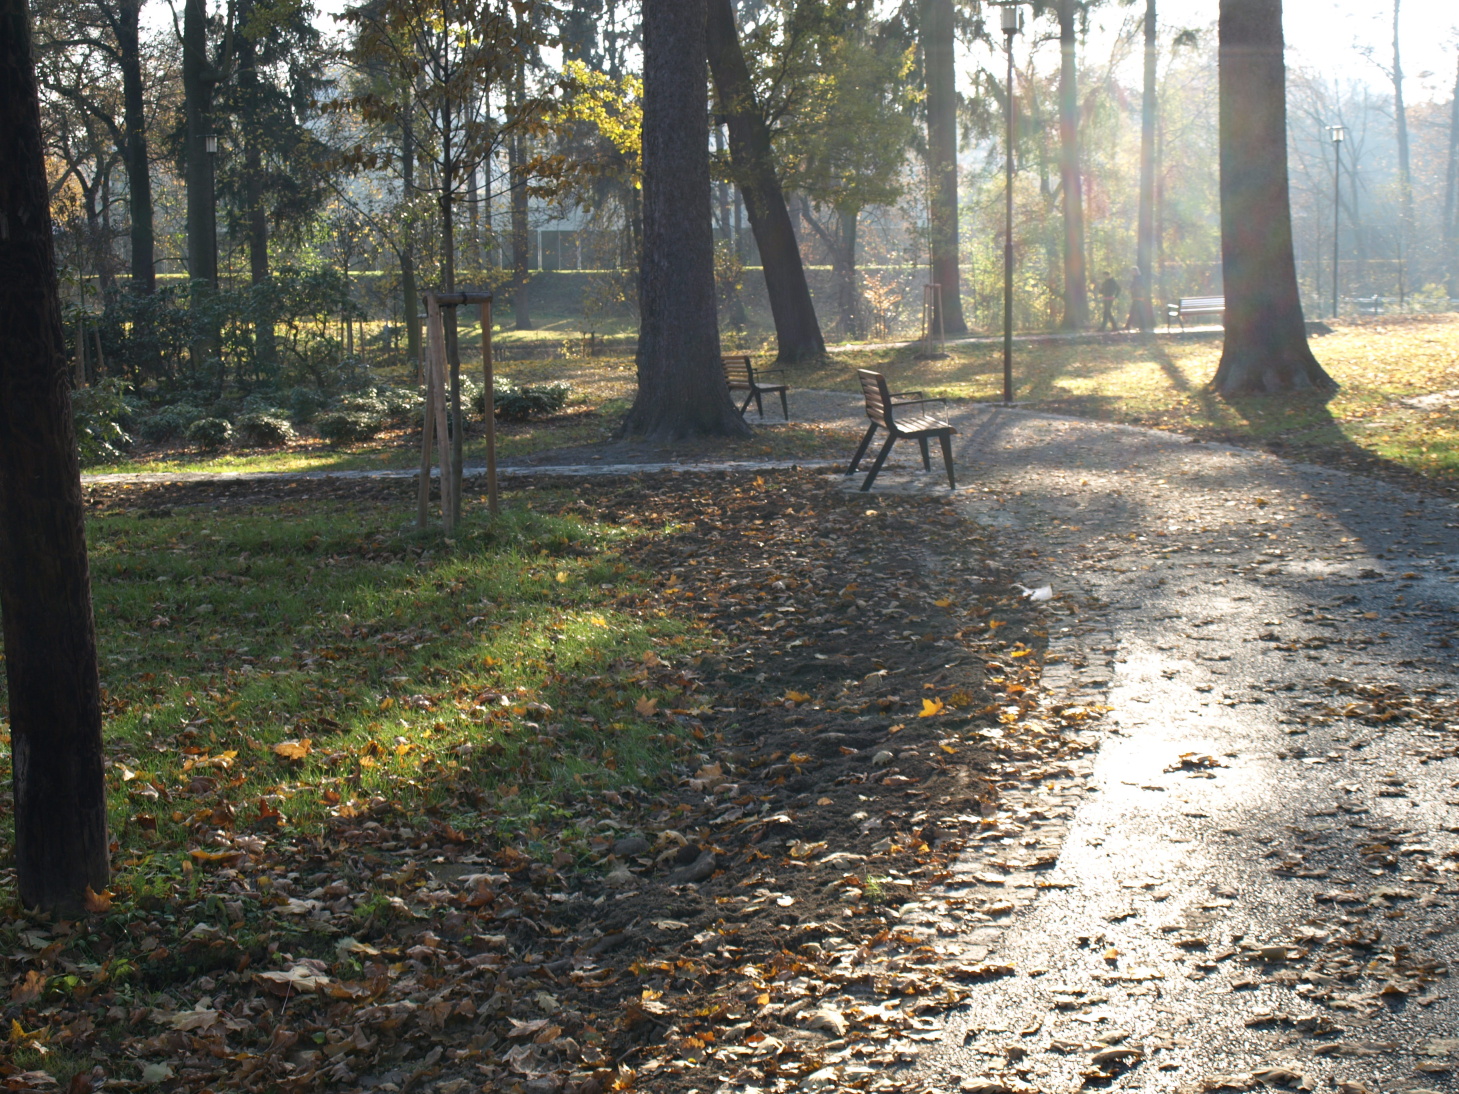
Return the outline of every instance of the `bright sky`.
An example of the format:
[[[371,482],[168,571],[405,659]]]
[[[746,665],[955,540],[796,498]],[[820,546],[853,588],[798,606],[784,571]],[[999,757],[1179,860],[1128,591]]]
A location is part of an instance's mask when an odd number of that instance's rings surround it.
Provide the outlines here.
[[[1289,65],[1329,72],[1336,79],[1363,79],[1380,85],[1388,80],[1383,70],[1359,52],[1359,46],[1372,46],[1374,58],[1386,68],[1391,65],[1392,0],[1284,0],[1284,26]],[[1454,0],[1401,0],[1401,49],[1406,95],[1410,100],[1447,99],[1452,92],[1459,55],[1459,3]],[[1166,26],[1204,28],[1216,23],[1218,0],[1158,0],[1159,17]],[[1113,5],[1096,15],[1096,22],[1112,29],[1144,8],[1139,2],[1132,9]]]

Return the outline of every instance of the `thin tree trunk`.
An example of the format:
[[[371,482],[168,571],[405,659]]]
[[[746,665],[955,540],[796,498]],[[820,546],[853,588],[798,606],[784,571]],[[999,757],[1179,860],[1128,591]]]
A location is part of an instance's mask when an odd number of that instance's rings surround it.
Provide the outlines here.
[[[109,865],[100,693],[82,498],[72,420],[33,53],[26,0],[0,0],[0,588],[13,774],[15,857],[21,903],[72,920],[85,913],[87,889],[100,893],[108,883]]]
[[[132,292],[149,296],[155,291],[154,228],[146,122],[146,108],[142,70],[139,27],[141,0],[119,0],[114,11],[107,10],[118,45],[119,64],[123,87],[123,128],[125,136],[124,150],[128,185],[128,209],[130,221],[130,280]]]
[[[1144,28],[1144,84],[1142,106],[1142,129],[1137,247],[1137,262],[1141,277],[1132,280],[1140,295],[1132,301],[1132,316],[1140,331],[1149,332],[1154,329],[1154,313],[1151,296],[1155,247],[1155,150],[1158,66],[1157,11],[1156,0],[1146,0]]]
[[[755,100],[754,89],[736,29],[732,0],[708,0],[707,43],[720,111],[726,116],[731,162],[759,252],[777,336],[777,361],[786,364],[819,360],[825,357],[825,344],[807,282],[803,262],[775,165],[769,130]]]
[[[520,128],[514,128],[508,143],[510,187],[512,252],[513,268],[513,319],[515,330],[534,330],[530,314],[529,274],[530,248],[525,146]],[[513,87],[514,106],[519,113],[525,100],[525,61],[518,60]]]
[[[413,252],[413,240],[408,233],[402,244],[399,254],[403,303],[402,312],[406,327],[407,351],[412,367],[419,370],[421,358],[421,340],[419,298]],[[401,144],[402,186],[404,195],[408,200],[414,189],[415,153],[413,125],[410,119],[410,106],[407,105],[401,124]]]
[[[1060,158],[1064,237],[1064,312],[1060,329],[1073,331],[1087,328],[1090,323],[1088,287],[1089,282],[1085,257],[1085,230],[1082,181],[1081,125],[1077,72],[1077,42],[1075,12],[1075,0],[1060,0],[1059,17],[1062,58],[1059,90],[1061,151]]]
[[[959,251],[959,214],[957,158],[957,105],[954,51],[954,9],[952,0],[927,0],[922,12],[921,39],[925,68],[925,88],[928,132],[929,226],[932,278],[941,288],[941,328],[947,335],[963,335],[967,333],[961,298]]]
[[[264,195],[264,171],[258,130],[261,98],[254,43],[245,35],[238,44],[240,63],[238,75],[247,116],[243,120],[245,212],[251,284],[255,288],[267,282],[270,272],[268,249],[269,227]],[[275,318],[270,312],[255,315],[255,356],[258,368],[263,374],[272,375],[276,361]]]
[[[1315,359],[1308,344],[1296,276],[1288,186],[1286,113],[1281,0],[1221,0],[1219,17],[1220,101],[1219,137],[1223,268],[1226,311],[1224,348],[1212,388],[1225,397],[1335,388],[1335,384]]]
[[[1459,297],[1459,223],[1455,223],[1459,215],[1459,179],[1459,71],[1457,71],[1451,102],[1451,113],[1443,227],[1444,251],[1447,270],[1448,293],[1451,298]]]
[[[836,214],[835,237],[832,249],[834,278],[840,323],[845,336],[851,340],[859,340],[865,337],[865,329],[862,320],[861,295],[857,281],[856,254],[858,239],[859,213],[856,209],[846,212],[838,210]]]
[[[1400,221],[1398,233],[1399,286],[1400,310],[1405,305],[1405,273],[1403,265],[1408,247],[1408,236],[1413,223],[1413,198],[1409,133],[1406,114],[1400,46],[1400,22],[1401,0],[1393,0],[1393,56],[1392,75],[1394,90],[1394,112],[1400,195]]]
[[[209,158],[204,138],[211,133],[213,92],[216,79],[208,58],[207,15],[204,0],[185,0],[182,69],[185,124],[185,145],[186,225],[189,278],[216,287],[218,276],[215,209],[212,191]]]
[[[644,108],[642,154],[643,176],[643,242],[640,267],[640,332],[637,356],[638,393],[622,427],[622,434],[667,440],[706,435],[743,436],[750,432],[731,400],[722,369],[716,307],[708,146],[703,129],[707,113],[706,0],[643,0]]]

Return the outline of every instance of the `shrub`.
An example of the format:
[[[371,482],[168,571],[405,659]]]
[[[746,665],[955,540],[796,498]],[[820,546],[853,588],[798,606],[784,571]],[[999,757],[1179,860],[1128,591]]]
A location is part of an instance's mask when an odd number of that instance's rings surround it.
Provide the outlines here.
[[[378,417],[365,412],[340,410],[321,415],[316,420],[315,427],[326,441],[333,445],[367,441],[373,439],[381,429],[383,423]]]
[[[328,403],[327,397],[317,389],[304,386],[298,386],[289,390],[284,397],[284,401],[290,413],[290,417],[297,423],[306,424],[312,421],[315,417]]]
[[[285,444],[294,439],[296,435],[290,423],[282,416],[259,413],[245,415],[237,424],[237,429],[244,444],[253,447],[271,447]]]
[[[571,392],[571,385],[565,382],[519,386],[510,380],[499,377],[495,379],[494,404],[497,418],[510,421],[525,421],[533,417],[550,415],[558,412],[564,407]],[[474,409],[480,414],[484,408],[483,396],[478,392],[472,402]]]
[[[223,447],[231,440],[233,428],[230,422],[223,418],[202,418],[191,425],[187,431],[187,439],[205,451],[215,451]]]
[[[145,442],[158,443],[186,437],[188,429],[197,421],[207,416],[202,409],[187,403],[180,403],[170,406],[165,406],[139,421],[136,432]]]
[[[85,466],[118,459],[123,449],[132,442],[120,423],[128,414],[125,395],[129,385],[119,378],[104,378],[94,385],[72,392],[73,418],[80,461]]]

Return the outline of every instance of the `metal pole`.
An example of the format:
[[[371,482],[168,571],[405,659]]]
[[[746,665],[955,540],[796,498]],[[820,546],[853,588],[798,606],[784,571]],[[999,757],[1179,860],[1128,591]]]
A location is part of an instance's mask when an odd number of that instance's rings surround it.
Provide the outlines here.
[[[1012,240],[1014,198],[1013,194],[1014,174],[1014,93],[1013,89],[1014,71],[1012,44],[1016,26],[1005,29],[1007,57],[1007,95],[1006,202],[1004,262],[1004,382],[1003,399],[1004,405],[1013,405],[1012,355],[1013,351],[1013,274],[1014,249]]]
[[[1334,219],[1333,297],[1332,315],[1335,319],[1339,314],[1339,240],[1340,218],[1340,165],[1342,141],[1334,138],[1335,160]]]

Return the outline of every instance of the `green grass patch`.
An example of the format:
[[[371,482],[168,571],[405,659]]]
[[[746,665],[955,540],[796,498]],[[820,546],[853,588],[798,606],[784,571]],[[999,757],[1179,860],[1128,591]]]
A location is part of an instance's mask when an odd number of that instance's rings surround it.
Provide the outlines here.
[[[665,665],[692,655],[703,636],[638,605],[647,579],[629,569],[616,552],[627,536],[657,534],[574,517],[542,515],[511,499],[497,521],[488,524],[475,504],[453,541],[412,527],[403,502],[313,499],[295,505],[138,511],[95,516],[89,528],[105,702],[111,825],[122,846],[115,889],[143,908],[186,893],[197,872],[229,865],[243,833],[317,835],[337,820],[359,824],[385,810],[466,834],[521,830],[557,813],[564,796],[646,784],[668,765],[683,742],[641,705],[692,706],[683,680]]]

